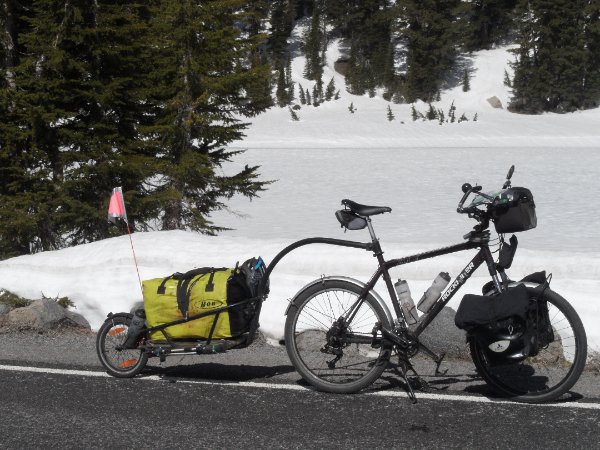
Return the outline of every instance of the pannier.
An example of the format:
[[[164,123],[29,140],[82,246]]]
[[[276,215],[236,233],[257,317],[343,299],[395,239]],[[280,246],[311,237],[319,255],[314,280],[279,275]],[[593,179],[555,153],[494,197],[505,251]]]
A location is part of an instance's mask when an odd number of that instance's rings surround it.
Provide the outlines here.
[[[517,187],[513,187],[505,190],[497,197],[491,205],[492,217],[497,233],[511,233],[524,231],[532,229],[537,226],[537,220],[533,196],[528,188]]]
[[[180,320],[242,302],[255,296],[259,282],[265,270],[263,259],[252,259],[233,269],[209,267],[192,270],[186,273],[176,273],[167,277],[143,281],[144,305],[148,327],[153,327]],[[221,312],[167,327],[165,331],[170,339],[207,339],[212,331],[211,339],[224,339],[233,338],[249,331],[249,326],[256,310],[256,302],[248,302],[226,309]],[[150,333],[150,339],[160,341],[167,339],[161,330]]]
[[[529,309],[529,298],[526,287],[522,283],[513,288],[509,288],[506,292],[491,296],[482,296],[469,294],[464,296],[458,308],[455,318],[455,323],[457,327],[468,331],[477,327],[487,325],[498,323],[508,319],[517,319],[524,323],[526,321]]]

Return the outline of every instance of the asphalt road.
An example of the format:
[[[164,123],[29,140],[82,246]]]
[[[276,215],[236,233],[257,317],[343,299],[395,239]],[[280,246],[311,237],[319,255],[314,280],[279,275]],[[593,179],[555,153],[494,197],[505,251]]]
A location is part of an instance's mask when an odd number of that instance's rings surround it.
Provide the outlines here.
[[[432,394],[416,393],[420,401],[415,405],[409,402],[394,372],[388,371],[372,389],[362,393],[344,396],[316,392],[306,387],[287,359],[284,349],[260,343],[250,348],[221,355],[172,359],[168,365],[150,367],[145,376],[126,380],[110,378],[100,369],[93,350],[93,336],[72,336],[0,335],[0,448],[190,448],[366,448],[598,448],[600,444],[600,376],[588,373],[575,387],[572,401],[543,406],[514,404],[495,399],[468,362],[447,363],[448,373],[442,377],[431,376],[431,366],[422,365],[425,377],[436,389]],[[49,374],[48,366],[63,372]]]

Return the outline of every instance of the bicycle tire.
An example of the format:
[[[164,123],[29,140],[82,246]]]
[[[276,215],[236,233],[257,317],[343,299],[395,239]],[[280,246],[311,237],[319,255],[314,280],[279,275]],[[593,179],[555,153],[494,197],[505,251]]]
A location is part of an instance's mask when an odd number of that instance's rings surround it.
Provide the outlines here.
[[[540,403],[556,400],[571,389],[579,378],[585,366],[587,355],[587,346],[585,330],[579,317],[571,305],[563,297],[548,289],[543,294],[543,299],[548,303],[549,315],[556,339],[535,356],[529,357],[518,363],[499,365],[491,365],[482,344],[472,337],[469,342],[472,359],[478,372],[485,381],[501,395],[516,401],[528,403]],[[527,287],[529,294],[533,298],[533,288]]]
[[[116,348],[123,344],[127,336],[127,331],[133,317],[129,314],[119,314],[113,316],[105,321],[98,332],[96,342],[96,350],[101,363],[108,373],[113,376],[119,378],[130,378],[139,374],[146,366],[148,359],[148,355],[140,349],[126,349],[120,350]]]
[[[391,344],[385,341],[376,349],[365,343],[353,343],[341,348],[343,355],[339,361],[341,365],[336,365],[332,368],[327,364],[335,357],[330,353],[324,352],[327,342],[326,334],[333,324],[355,301],[361,293],[362,288],[345,280],[322,280],[300,292],[291,304],[287,315],[285,327],[285,343],[290,360],[303,379],[320,391],[344,394],[356,392],[370,385],[379,378],[387,366],[391,352]],[[354,324],[350,323],[349,328],[356,336],[371,336],[377,322],[390,330],[391,325],[383,309],[373,295],[369,294],[355,316]],[[377,337],[381,337],[380,330]]]

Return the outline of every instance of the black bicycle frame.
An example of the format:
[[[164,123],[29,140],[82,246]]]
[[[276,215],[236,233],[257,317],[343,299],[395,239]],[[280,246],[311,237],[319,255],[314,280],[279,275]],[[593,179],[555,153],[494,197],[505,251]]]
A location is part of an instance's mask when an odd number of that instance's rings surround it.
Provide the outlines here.
[[[471,276],[484,261],[499,293],[504,290],[502,283],[500,283],[494,260],[488,245],[489,235],[485,231],[469,233],[469,241],[455,245],[387,261],[383,257],[383,252],[377,238],[370,243],[318,237],[298,241],[285,248],[276,256],[268,267],[259,287],[259,295],[266,299],[266,283],[273,269],[282,258],[296,248],[311,244],[323,244],[364,249],[373,252],[377,259],[379,267],[365,286],[358,298],[348,311],[346,319],[350,322],[358,311],[369,293],[374,287],[381,276],[384,280],[397,318],[406,319],[399,303],[389,272],[391,268],[419,261],[462,251],[474,249],[480,249],[477,253],[458,276],[452,282],[440,298],[421,319],[417,327],[411,331],[414,336],[420,335],[423,331],[447,304],[459,289]]]

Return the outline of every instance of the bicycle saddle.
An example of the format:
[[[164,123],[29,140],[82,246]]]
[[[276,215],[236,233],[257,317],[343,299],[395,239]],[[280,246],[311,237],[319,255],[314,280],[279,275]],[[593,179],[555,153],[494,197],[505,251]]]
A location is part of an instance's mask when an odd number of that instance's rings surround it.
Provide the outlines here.
[[[351,211],[356,214],[360,216],[368,216],[380,214],[393,211],[390,207],[371,206],[359,204],[355,202],[348,199],[343,199],[341,203]]]

